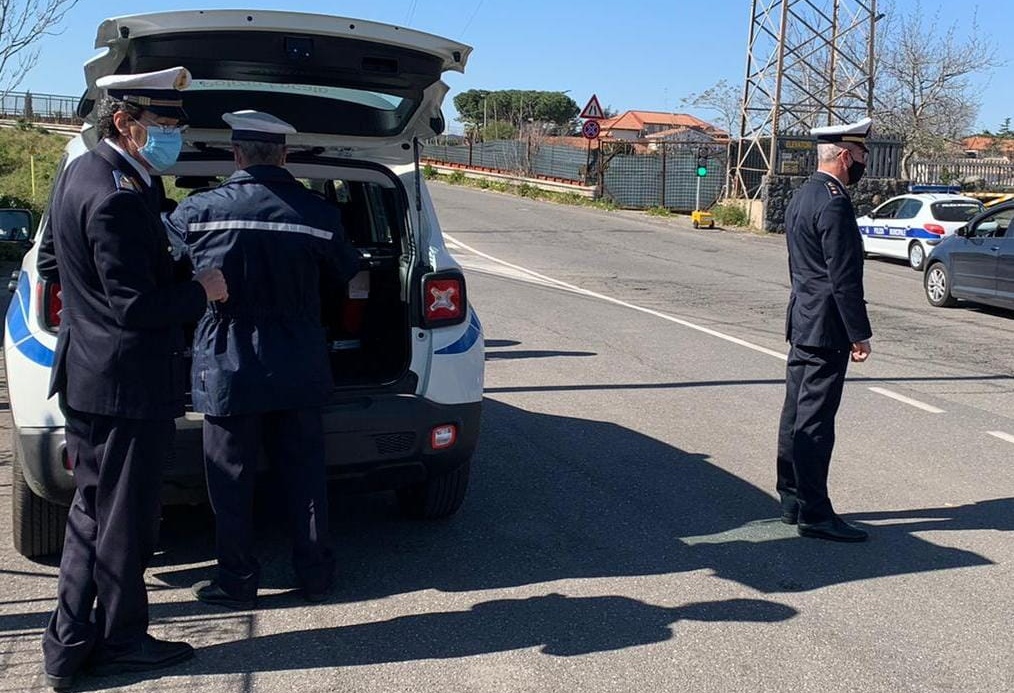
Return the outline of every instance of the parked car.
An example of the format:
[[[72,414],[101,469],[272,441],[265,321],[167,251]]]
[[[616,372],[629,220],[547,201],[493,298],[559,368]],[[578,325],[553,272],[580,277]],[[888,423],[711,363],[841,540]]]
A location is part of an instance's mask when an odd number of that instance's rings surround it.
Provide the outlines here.
[[[924,275],[924,286],[927,298],[932,305],[940,307],[956,305],[957,298],[1003,308],[1014,309],[1014,229],[1010,226],[1014,215],[1014,202],[1007,202],[990,208],[973,219],[939,244],[929,258]]]
[[[288,169],[341,210],[347,235],[372,265],[345,288],[322,295],[328,346],[336,384],[331,403],[323,410],[329,475],[367,489],[396,489],[402,510],[411,517],[436,518],[456,513],[466,492],[472,455],[477,445],[483,388],[484,344],[481,323],[467,299],[465,278],[448,250],[419,166],[420,142],[442,131],[441,103],[448,89],[440,78],[445,71],[463,71],[471,47],[405,28],[331,16],[257,10],[168,12],[112,19],[100,24],[96,46],[106,50],[85,65],[87,89],[78,113],[87,123],[69,145],[56,175],[95,144],[96,79],[109,74],[187,66],[195,79],[183,97],[190,120],[180,161],[165,173],[182,189],[198,189],[234,172],[229,130],[221,114],[242,109],[264,110],[293,124],[300,134],[289,137]],[[60,315],[60,287],[40,280],[35,249],[24,259],[7,316],[4,349],[13,424],[13,528],[15,548],[25,556],[39,556],[60,551],[65,514],[75,486],[64,446],[63,419],[57,402],[47,396]],[[178,434],[166,474],[165,503],[204,501],[200,414],[189,412],[177,422]]]
[[[910,267],[921,272],[924,268],[926,258],[937,244],[985,208],[981,202],[973,198],[953,193],[937,192],[919,192],[925,189],[914,185],[911,193],[892,198],[877,207],[868,214],[857,218],[857,223],[862,234],[864,250],[867,254],[908,260]]]
[[[32,215],[28,209],[2,208],[0,212],[0,242],[27,245],[31,243]]]

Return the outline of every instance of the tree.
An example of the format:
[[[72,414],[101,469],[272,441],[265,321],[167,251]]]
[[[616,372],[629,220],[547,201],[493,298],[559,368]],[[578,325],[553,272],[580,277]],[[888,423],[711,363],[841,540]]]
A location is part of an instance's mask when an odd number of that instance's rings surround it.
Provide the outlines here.
[[[700,93],[692,93],[680,100],[682,105],[695,108],[715,111],[719,116],[722,127],[731,135],[739,120],[742,100],[742,87],[730,85],[723,79]]]
[[[880,48],[875,75],[877,130],[902,134],[907,139],[902,161],[903,176],[910,177],[912,159],[945,151],[972,129],[977,115],[979,94],[972,82],[972,76],[990,72],[1001,65],[996,48],[999,44],[980,30],[974,15],[960,24],[968,34],[958,35],[958,21],[941,30],[939,11],[927,17],[918,2],[916,8],[903,14],[896,13],[876,41]]]
[[[563,92],[523,90],[501,90],[495,91],[472,89],[454,96],[454,105],[459,114],[458,120],[474,128],[481,129],[492,121],[501,121],[512,124],[520,132],[528,122],[551,123],[558,126],[570,126],[579,113],[578,105]]]
[[[43,37],[57,34],[67,13],[77,4],[79,0],[0,0],[0,94],[5,94],[16,88],[37,62],[39,51],[38,43]]]
[[[1011,130],[1011,117],[1005,117],[1002,123],[1001,127],[997,136],[1000,138],[1007,139],[1014,138],[1014,131]]]
[[[518,134],[518,130],[513,124],[503,121],[492,121],[480,129],[482,140],[487,141],[503,140],[514,139]]]

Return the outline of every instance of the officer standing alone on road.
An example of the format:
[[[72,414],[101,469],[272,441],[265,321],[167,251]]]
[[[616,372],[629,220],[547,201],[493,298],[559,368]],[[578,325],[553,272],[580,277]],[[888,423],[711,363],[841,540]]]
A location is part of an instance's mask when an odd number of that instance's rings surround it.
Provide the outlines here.
[[[208,310],[194,335],[193,408],[204,414],[204,446],[208,491],[216,518],[217,577],[194,585],[194,594],[203,602],[238,609],[255,608],[260,569],[253,550],[253,504],[254,478],[261,444],[282,480],[282,489],[270,501],[288,510],[294,544],[293,567],[306,600],[323,601],[332,586],[335,561],[329,541],[328,510],[321,409],[334,390],[321,315],[320,280],[324,275],[345,284],[358,270],[361,255],[346,241],[338,209],[302,185],[286,169],[286,136],[297,133],[292,126],[266,113],[243,111],[222,116],[231,127],[234,156],[239,170],[216,189],[186,198],[166,221],[169,232],[183,240],[196,267],[221,265],[232,286],[229,303]]]
[[[69,513],[58,583],[58,605],[42,640],[47,684],[59,690],[69,688],[84,665],[97,675],[168,667],[193,655],[187,643],[162,641],[148,635],[148,605],[143,575],[156,545],[162,473],[174,432],[174,418],[184,413],[183,323],[197,321],[209,302],[228,298],[223,274],[217,269],[205,269],[184,283],[176,283],[166,234],[158,215],[160,199],[151,174],[173,165],[181,147],[180,123],[186,118],[179,91],[187,86],[191,75],[182,67],[154,73],[108,76],[95,82],[109,94],[97,107],[99,145],[70,164],[57,183],[50,212],[49,233],[40,246],[40,274],[62,285],[62,310],[50,395],[58,395],[65,418],[66,449],[77,489]]]
[[[783,523],[796,524],[800,536],[847,542],[865,541],[867,532],[842,520],[835,512],[828,495],[827,478],[835,437],[835,417],[840,404],[848,362],[865,362],[870,355],[872,333],[864,299],[863,278],[863,249],[855,211],[845,185],[855,185],[864,173],[871,119],[867,118],[855,124],[815,128],[810,132],[817,137],[818,171],[792,195],[786,213],[786,232],[792,288],[787,312],[786,337],[791,346],[788,358],[785,400],[781,416],[777,456],[777,489],[780,497]]]

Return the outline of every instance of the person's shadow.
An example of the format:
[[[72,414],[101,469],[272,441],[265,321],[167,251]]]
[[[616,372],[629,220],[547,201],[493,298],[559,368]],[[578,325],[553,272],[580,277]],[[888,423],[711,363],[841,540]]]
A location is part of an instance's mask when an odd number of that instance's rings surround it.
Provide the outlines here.
[[[666,641],[678,636],[678,621],[775,623],[792,618],[797,612],[789,606],[761,600],[743,599],[695,603],[674,607],[656,606],[622,596],[570,597],[554,593],[522,599],[507,599],[478,603],[468,610],[417,614],[341,627],[294,631],[248,638],[200,649],[194,661],[171,672],[175,675],[186,676],[313,669],[454,658],[538,647],[542,654],[564,657],[609,651]],[[97,681],[93,684],[109,685],[110,680]],[[114,683],[126,684],[125,678]]]

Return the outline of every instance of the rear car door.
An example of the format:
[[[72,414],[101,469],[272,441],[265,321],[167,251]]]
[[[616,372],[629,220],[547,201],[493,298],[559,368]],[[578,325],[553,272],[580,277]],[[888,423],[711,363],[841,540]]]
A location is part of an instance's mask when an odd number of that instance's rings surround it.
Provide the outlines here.
[[[1012,229],[1009,221],[1002,237],[997,238],[999,248],[996,269],[996,303],[1010,309],[1014,309],[1014,229]]]

